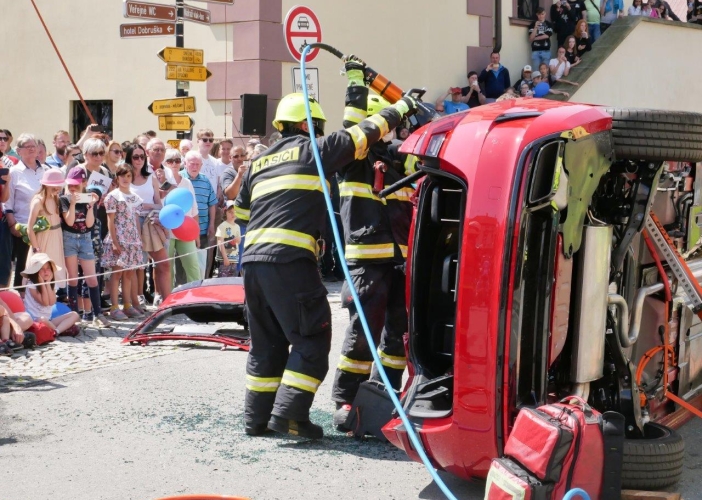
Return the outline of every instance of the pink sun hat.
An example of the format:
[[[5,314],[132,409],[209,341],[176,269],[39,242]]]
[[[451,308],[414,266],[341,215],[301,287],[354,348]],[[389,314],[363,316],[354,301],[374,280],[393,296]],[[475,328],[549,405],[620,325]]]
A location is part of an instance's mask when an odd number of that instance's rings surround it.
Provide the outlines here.
[[[40,182],[43,185],[51,187],[60,187],[64,186],[65,182],[63,175],[61,171],[57,169],[51,169],[44,172],[43,176]]]

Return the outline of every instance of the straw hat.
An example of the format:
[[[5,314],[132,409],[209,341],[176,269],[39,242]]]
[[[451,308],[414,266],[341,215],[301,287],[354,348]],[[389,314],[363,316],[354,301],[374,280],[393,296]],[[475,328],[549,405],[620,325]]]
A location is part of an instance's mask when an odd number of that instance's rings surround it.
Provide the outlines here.
[[[38,272],[47,262],[51,263],[53,270],[54,275],[61,270],[61,267],[57,266],[53,261],[47,254],[43,253],[36,253],[28,260],[25,269],[21,273],[23,276],[28,277]]]
[[[64,186],[65,182],[64,177],[62,173],[59,169],[51,169],[44,172],[43,176],[40,182],[43,185],[51,187],[60,187]]]

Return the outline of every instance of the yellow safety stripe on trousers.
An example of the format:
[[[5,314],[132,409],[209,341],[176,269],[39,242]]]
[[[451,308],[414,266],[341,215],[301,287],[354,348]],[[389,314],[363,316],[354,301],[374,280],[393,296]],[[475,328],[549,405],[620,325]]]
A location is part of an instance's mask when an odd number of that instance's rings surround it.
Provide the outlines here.
[[[301,373],[289,370],[285,370],[282,379],[282,384],[283,384],[313,393],[315,394],[321,382],[321,380],[315,378]]]
[[[235,212],[236,218],[241,220],[248,221],[249,221],[250,217],[250,210],[247,210],[242,208],[238,206],[235,206]]]
[[[252,391],[259,392],[276,392],[279,386],[281,381],[281,377],[272,377],[268,378],[264,377],[257,377],[247,374],[246,377],[246,388]]]
[[[322,192],[322,186],[318,176],[314,175],[304,175],[293,174],[289,175],[284,175],[258,182],[254,185],[251,196],[251,202],[260,197],[278,191],[294,189],[317,191]],[[330,185],[327,180],[327,186],[330,190]]]
[[[358,123],[366,118],[367,113],[365,110],[361,110],[355,107],[350,106],[346,106],[344,109],[343,121],[348,121],[354,123]]]
[[[416,164],[418,160],[419,159],[415,156],[410,154],[409,155],[408,154],[404,163],[404,172],[406,176],[416,172]]]
[[[391,242],[386,244],[377,244],[359,245],[347,244],[345,248],[345,257],[348,259],[367,259],[390,258],[394,257],[394,246]]]
[[[367,138],[364,132],[357,124],[345,130],[350,135],[355,147],[355,154],[354,158],[357,159],[363,158],[367,153]]]
[[[408,247],[407,245],[406,245],[398,245],[401,251],[403,258],[407,259]]]
[[[405,356],[394,356],[388,355],[379,349],[377,351],[381,361],[381,364],[386,367],[395,369],[402,370],[406,367],[407,363]]]
[[[347,181],[339,183],[339,193],[340,197],[358,197],[371,199],[386,204],[385,200],[380,198],[373,193],[371,185],[366,183],[354,182],[348,182]]]
[[[402,188],[387,196],[388,200],[392,199],[404,202],[411,202],[411,197],[414,193],[414,190],[411,188]]]
[[[339,363],[337,366],[337,368],[343,371],[359,374],[370,374],[371,371],[372,361],[364,361],[354,360],[345,356],[341,355]]]
[[[372,115],[366,119],[372,123],[380,129],[380,136],[382,137],[389,133],[389,125],[387,121],[384,117],[379,114]]]
[[[283,244],[300,248],[311,251],[316,255],[317,244],[315,239],[311,236],[301,232],[279,228],[262,228],[247,231],[245,241],[245,248],[256,244],[271,243]]]

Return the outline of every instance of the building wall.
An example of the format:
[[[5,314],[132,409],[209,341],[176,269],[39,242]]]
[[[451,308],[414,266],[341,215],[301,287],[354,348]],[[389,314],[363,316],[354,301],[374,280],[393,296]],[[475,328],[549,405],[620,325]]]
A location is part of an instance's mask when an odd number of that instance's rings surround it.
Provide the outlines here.
[[[698,47],[702,45],[702,27],[652,21],[640,23],[622,42],[614,53],[605,60],[571,97],[570,101],[626,107],[702,112],[702,100],[699,95],[700,82],[702,78],[702,67],[685,56],[685,49],[677,50],[672,47]]]

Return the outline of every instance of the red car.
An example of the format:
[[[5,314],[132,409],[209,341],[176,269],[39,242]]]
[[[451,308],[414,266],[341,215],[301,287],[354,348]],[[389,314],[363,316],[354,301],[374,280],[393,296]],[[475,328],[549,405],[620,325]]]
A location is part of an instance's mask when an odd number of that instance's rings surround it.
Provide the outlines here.
[[[626,417],[627,428],[623,480],[625,488],[656,488],[676,482],[682,471],[684,445],[678,433],[658,423],[676,409],[671,399],[692,400],[702,387],[702,325],[695,313],[702,308],[696,276],[701,276],[702,170],[694,162],[702,161],[702,114],[612,109],[540,99],[517,99],[474,108],[425,125],[406,140],[400,151],[416,155],[425,174],[418,189],[408,262],[409,352],[410,376],[402,401],[435,467],[463,477],[486,477],[492,458],[500,455],[519,408],[540,406],[570,394],[581,394],[599,411],[618,411]],[[388,439],[418,461],[400,419],[392,419],[382,430]]]

